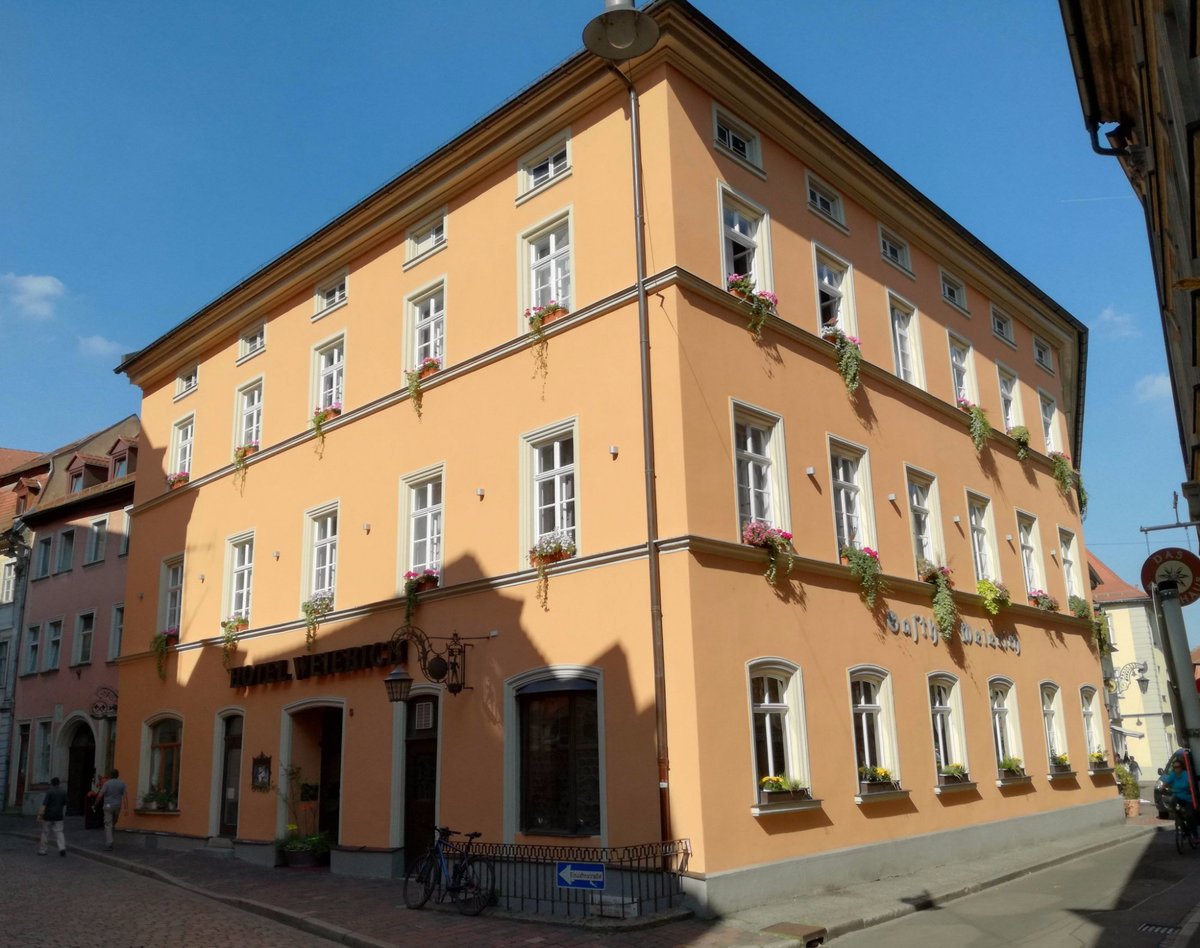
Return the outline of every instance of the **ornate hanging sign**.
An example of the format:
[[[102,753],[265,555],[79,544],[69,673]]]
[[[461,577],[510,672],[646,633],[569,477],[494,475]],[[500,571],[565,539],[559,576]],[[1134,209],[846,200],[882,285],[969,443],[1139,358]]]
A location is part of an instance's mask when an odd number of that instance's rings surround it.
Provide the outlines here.
[[[117,714],[117,702],[118,696],[115,690],[105,686],[101,686],[96,691],[90,713],[91,717],[96,719],[115,718]]]
[[[1153,586],[1164,581],[1174,581],[1177,585],[1179,602],[1183,607],[1200,599],[1200,559],[1189,550],[1178,548],[1166,548],[1151,554],[1144,562],[1140,577],[1143,587],[1149,595],[1154,595]]]

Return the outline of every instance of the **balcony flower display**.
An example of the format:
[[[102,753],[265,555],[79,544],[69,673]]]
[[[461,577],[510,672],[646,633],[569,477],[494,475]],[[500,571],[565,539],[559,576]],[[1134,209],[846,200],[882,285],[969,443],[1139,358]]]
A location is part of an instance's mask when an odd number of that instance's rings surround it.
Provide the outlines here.
[[[418,602],[419,593],[429,589],[436,588],[440,582],[440,573],[436,568],[426,567],[420,570],[409,570],[404,574],[405,618],[406,624],[410,623]]]
[[[857,548],[848,546],[841,551],[841,557],[847,561],[851,574],[859,580],[862,598],[869,608],[874,609],[877,597],[886,587],[882,577],[882,570],[878,552],[870,547]]]
[[[1032,605],[1041,610],[1051,612],[1057,612],[1059,609],[1059,603],[1057,599],[1047,592],[1039,588],[1036,588],[1029,591],[1029,599]]]
[[[769,775],[762,778],[759,783],[760,799],[761,803],[776,803],[799,799],[811,799],[809,787],[784,775]]]
[[[237,646],[237,634],[249,627],[249,622],[246,616],[236,613],[221,621],[222,639],[222,658],[224,666],[228,668],[230,659]]]
[[[952,570],[947,566],[935,564],[927,560],[920,560],[918,564],[918,572],[921,579],[933,585],[932,604],[933,618],[941,638],[945,641],[949,642],[960,621],[957,605],[953,596],[953,587]]]
[[[166,680],[166,659],[169,648],[179,642],[179,629],[175,627],[170,627],[156,634],[151,641],[151,647],[155,655],[157,673],[161,680]]]
[[[305,621],[306,641],[306,649],[312,651],[320,621],[333,610],[333,597],[326,594],[318,594],[303,602],[301,606]]]
[[[1001,773],[1006,773],[1015,776],[1024,776],[1023,763],[1021,758],[1013,756],[1003,756],[998,763],[998,768]]]
[[[544,304],[526,309],[524,314],[534,341],[532,352],[535,363],[535,372],[545,380],[548,369],[548,343],[544,334],[544,325],[568,312],[567,307],[553,299]]]
[[[970,434],[977,454],[981,452],[986,445],[992,434],[992,428],[983,408],[967,399],[960,396],[957,400],[958,407],[967,413],[970,419]]]
[[[578,549],[571,533],[567,531],[557,531],[542,536],[535,543],[528,553],[530,565],[536,569],[538,580],[536,597],[543,610],[548,611],[548,577],[546,570],[548,565],[575,556]]]
[[[1005,608],[1011,605],[1011,594],[1003,583],[989,579],[982,579],[977,582],[977,592],[983,599],[984,609],[993,616],[998,614],[1001,608]]]
[[[1028,428],[1022,425],[1018,425],[1008,429],[1006,433],[1016,442],[1018,447],[1017,454],[1018,459],[1022,461],[1027,460],[1029,454],[1030,438],[1030,434]]]
[[[755,520],[747,523],[743,529],[741,540],[744,544],[768,550],[768,564],[764,575],[769,583],[774,584],[781,568],[785,577],[791,574],[794,564],[794,548],[792,544],[793,535],[789,532],[772,526],[762,521]]]
[[[434,357],[429,357],[422,360],[414,370],[405,372],[406,385],[412,405],[419,419],[422,417],[423,403],[423,393],[420,381],[438,370],[442,364],[440,358]]]
[[[860,370],[862,358],[860,341],[857,337],[848,335],[836,326],[824,326],[821,332],[822,337],[831,343],[835,348],[837,356],[837,366],[848,394],[853,394],[860,385]]]
[[[1052,473],[1063,496],[1068,497],[1073,487],[1078,497],[1079,512],[1081,519],[1086,517],[1088,502],[1088,496],[1083,484],[1081,476],[1078,471],[1074,470],[1070,456],[1060,451],[1052,451],[1049,456],[1052,464]]]
[[[172,490],[182,486],[189,482],[191,474],[187,471],[179,471],[167,475],[165,479],[168,490]]]
[[[325,433],[324,426],[342,413],[342,405],[340,401],[336,401],[327,406],[315,406],[309,424],[317,436],[320,447],[323,447]]]
[[[865,792],[878,791],[898,788],[897,782],[889,769],[878,766],[859,766],[858,771],[860,783],[860,791]]]
[[[727,276],[727,290],[748,302],[751,308],[751,314],[747,326],[756,341],[761,339],[762,328],[768,316],[775,313],[779,297],[768,291],[757,291],[755,281],[748,275],[732,273]]]
[[[967,782],[969,775],[967,769],[962,763],[951,763],[940,767],[938,771],[939,777],[939,782]]]

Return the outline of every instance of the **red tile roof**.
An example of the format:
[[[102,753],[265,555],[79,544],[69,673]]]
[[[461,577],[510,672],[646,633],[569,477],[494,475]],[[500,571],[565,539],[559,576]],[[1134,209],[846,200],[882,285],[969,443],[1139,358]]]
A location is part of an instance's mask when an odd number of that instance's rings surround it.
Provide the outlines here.
[[[1089,566],[1101,582],[1093,588],[1093,599],[1098,603],[1150,600],[1150,596],[1143,590],[1124,581],[1110,568],[1089,551],[1087,555]]]
[[[36,458],[41,456],[40,452],[30,451],[0,447],[0,473],[6,472]]]

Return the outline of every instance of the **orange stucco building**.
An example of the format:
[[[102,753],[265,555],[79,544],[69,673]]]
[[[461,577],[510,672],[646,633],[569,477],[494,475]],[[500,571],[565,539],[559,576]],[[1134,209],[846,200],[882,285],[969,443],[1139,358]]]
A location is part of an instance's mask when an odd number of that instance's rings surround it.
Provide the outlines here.
[[[627,66],[640,105],[652,413],[643,412],[627,89],[597,58],[583,52],[122,364],[143,395],[141,460],[132,525],[117,760],[139,795],[169,786],[169,810],[138,810],[128,827],[184,839],[228,837],[246,858],[270,859],[291,818],[278,793],[254,791],[254,759],[277,786],[298,766],[311,816],[335,841],[334,870],[396,874],[436,820],[502,841],[619,846],[670,837],[690,840],[689,887],[698,904],[715,912],[789,893],[1120,819],[1106,748],[1099,666],[1088,622],[1067,614],[1068,596],[1086,596],[1078,498],[1059,489],[1050,452],[1079,456],[1087,330],[690,5],[669,0],[649,6],[663,33],[654,51]],[[441,651],[453,632],[469,640],[463,691],[427,681],[410,640],[405,665],[416,682],[406,703],[385,698],[393,632],[406,625],[405,573],[429,567],[441,577],[410,618]],[[920,558],[951,568],[962,625],[941,640]],[[740,541],[751,522],[794,533],[795,568],[766,582],[767,552]],[[870,609],[840,551],[877,549],[887,586]],[[779,297],[757,339],[747,328],[753,307],[726,289],[732,272]],[[839,372],[835,329],[861,340],[861,384],[852,393]],[[975,590],[981,577],[1007,584],[1013,603],[992,616]],[[962,399],[985,409],[995,432],[977,451]],[[572,554],[547,566],[544,589],[529,557],[537,543]],[[762,793],[764,775],[804,786],[784,800]],[[238,615],[246,626],[225,655],[221,623]],[[567,310],[531,334],[527,309]],[[151,640],[171,629],[164,665],[160,679]],[[647,481],[654,483],[654,543],[648,544]],[[410,385],[407,373],[433,358],[437,370]],[[1059,600],[1060,610],[1033,607],[1033,589]],[[1003,757],[1022,759],[1023,773],[999,770]],[[1003,432],[1025,427],[1029,449]]]

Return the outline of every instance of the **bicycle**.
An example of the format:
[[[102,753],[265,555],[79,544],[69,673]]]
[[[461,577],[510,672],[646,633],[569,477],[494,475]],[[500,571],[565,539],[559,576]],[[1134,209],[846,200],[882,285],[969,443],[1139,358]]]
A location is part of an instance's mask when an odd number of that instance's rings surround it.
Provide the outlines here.
[[[473,916],[479,914],[492,898],[494,886],[494,874],[490,862],[471,853],[473,841],[482,834],[478,832],[462,834],[447,827],[436,827],[436,840],[413,866],[405,878],[404,900],[408,909],[419,909],[427,903],[436,889],[439,893],[439,902],[448,897],[457,904],[463,914]],[[466,845],[459,845],[450,841],[451,837],[460,835],[466,837]],[[447,852],[457,857],[451,870],[447,860]]]
[[[1178,802],[1172,794],[1164,794],[1163,800],[1173,816],[1175,843],[1178,853],[1182,855],[1184,851],[1184,840],[1193,849],[1199,847],[1200,843],[1192,829],[1189,809]]]

